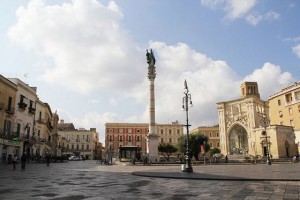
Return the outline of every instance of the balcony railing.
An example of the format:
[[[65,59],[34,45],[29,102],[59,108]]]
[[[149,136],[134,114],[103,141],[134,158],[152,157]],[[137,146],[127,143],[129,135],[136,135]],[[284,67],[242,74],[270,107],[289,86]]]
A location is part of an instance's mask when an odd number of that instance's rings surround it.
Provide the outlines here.
[[[32,107],[29,107],[29,111],[28,112],[32,114],[35,114],[36,109]]]
[[[35,121],[39,123],[39,124],[43,124],[44,123],[44,119],[40,118],[39,118]]]
[[[5,110],[6,113],[11,115],[15,114],[15,108],[13,107],[7,107]]]
[[[19,109],[24,110],[26,109],[27,105],[27,104],[23,102],[20,102],[18,103]]]

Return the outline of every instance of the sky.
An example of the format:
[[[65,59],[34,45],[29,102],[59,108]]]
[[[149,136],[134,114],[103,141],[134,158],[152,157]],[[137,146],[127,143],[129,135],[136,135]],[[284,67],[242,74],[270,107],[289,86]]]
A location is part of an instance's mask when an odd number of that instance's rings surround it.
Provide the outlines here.
[[[117,0],[113,1],[105,0],[0,0],[0,73],[7,78],[18,78],[31,86],[37,87],[37,93],[40,100],[49,104],[53,112],[57,111],[59,117],[67,123],[73,123],[76,128],[97,128],[102,143],[105,139],[105,123],[120,122],[145,123],[149,122],[149,81],[147,75],[146,49],[152,49],[156,59],[155,99],[156,113],[156,123],[170,123],[178,120],[181,124],[186,124],[186,115],[182,108],[184,81],[186,79],[194,106],[189,108],[189,121],[193,128],[218,124],[216,103],[240,98],[240,84],[245,81],[254,81],[258,83],[261,99],[267,101],[268,97],[300,79],[300,2],[296,0],[191,0]]]

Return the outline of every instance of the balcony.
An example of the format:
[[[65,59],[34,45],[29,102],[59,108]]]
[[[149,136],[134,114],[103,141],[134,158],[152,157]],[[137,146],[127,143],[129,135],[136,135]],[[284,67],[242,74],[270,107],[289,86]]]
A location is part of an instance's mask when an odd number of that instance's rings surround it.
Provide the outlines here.
[[[44,120],[41,118],[40,118],[36,120],[37,123],[42,124],[44,123]]]
[[[36,109],[32,107],[29,107],[29,111],[27,111],[31,114],[35,114]]]
[[[15,108],[13,107],[7,107],[5,110],[6,113],[10,115],[16,114],[15,113]]]
[[[23,102],[19,102],[18,104],[19,108],[20,109],[24,111],[26,109],[27,105],[27,104]]]
[[[53,127],[50,120],[48,120],[46,124],[48,129],[51,131],[52,131]]]

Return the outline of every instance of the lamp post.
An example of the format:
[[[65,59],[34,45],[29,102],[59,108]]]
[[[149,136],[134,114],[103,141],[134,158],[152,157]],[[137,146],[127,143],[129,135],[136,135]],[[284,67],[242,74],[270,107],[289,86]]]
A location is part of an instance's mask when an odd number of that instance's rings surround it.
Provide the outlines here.
[[[188,108],[192,106],[191,94],[189,94],[189,91],[186,80],[185,79],[184,86],[184,96],[182,100],[182,107],[185,112],[186,110],[186,124],[187,136],[186,153],[186,164],[184,172],[191,173],[193,173],[193,169],[191,165],[191,161],[189,145],[189,128],[188,113]]]
[[[270,157],[269,148],[268,136],[267,134],[266,127],[268,127],[270,122],[270,121],[267,117],[266,113],[262,113],[261,115],[262,119],[260,120],[261,124],[264,128],[263,134],[265,137],[266,146],[267,162],[268,165],[271,165],[271,161]]]

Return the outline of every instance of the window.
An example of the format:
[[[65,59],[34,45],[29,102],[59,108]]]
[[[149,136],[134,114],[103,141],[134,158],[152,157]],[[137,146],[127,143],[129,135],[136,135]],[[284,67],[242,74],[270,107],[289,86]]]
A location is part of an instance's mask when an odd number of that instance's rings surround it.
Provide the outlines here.
[[[8,100],[7,110],[11,111],[9,110],[11,110],[12,98],[13,97],[9,97]]]
[[[220,147],[220,145],[221,144],[217,143],[217,147]]]
[[[84,144],[82,144],[82,148],[80,149],[84,150]]]
[[[170,128],[169,130],[169,134],[172,134],[172,130]]]
[[[79,150],[79,144],[77,144],[77,150]]]
[[[163,129],[161,129],[161,134],[163,134]]]
[[[161,143],[164,143],[164,139],[162,137],[161,139]]]
[[[6,135],[10,134],[11,128],[11,121],[5,119],[4,122],[4,129],[3,127],[4,130],[3,131],[5,135]]]
[[[210,143],[210,147],[213,147],[213,145],[214,144]]]
[[[69,149],[69,144],[67,144],[67,149]]]
[[[131,136],[129,136],[129,142],[131,142]]]
[[[137,142],[141,141],[140,140],[140,137],[138,135],[137,137]]]
[[[290,120],[290,124],[293,128],[294,126],[294,121],[292,120]]]
[[[293,113],[293,112],[292,108],[289,108],[289,114],[292,115]]]
[[[112,133],[113,131],[113,129],[109,129],[109,133]]]
[[[281,100],[279,98],[278,100],[278,104],[280,107],[281,103]]]
[[[39,121],[41,122],[42,120],[42,112],[40,110],[38,120]]]
[[[84,140],[85,136],[86,135],[82,135],[82,139]]]
[[[123,139],[122,135],[121,137],[120,135],[120,141],[124,140]]]
[[[17,129],[16,133],[19,138],[20,134],[21,124],[19,123],[17,123]],[[38,131],[39,131],[39,130],[38,129]]]
[[[212,135],[211,131],[209,134],[209,137],[213,136]]]
[[[109,137],[109,141],[112,141],[112,136],[110,135]]]
[[[172,143],[172,138],[169,138],[169,143]]]
[[[217,137],[219,137],[219,133],[217,131]]]
[[[89,145],[87,143],[87,150],[89,150]]]
[[[74,144],[72,144],[72,150],[74,150]]]
[[[279,111],[279,117],[283,117],[283,115],[282,111]]]
[[[140,129],[137,129],[137,133],[140,133]]]

